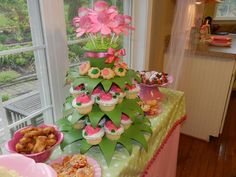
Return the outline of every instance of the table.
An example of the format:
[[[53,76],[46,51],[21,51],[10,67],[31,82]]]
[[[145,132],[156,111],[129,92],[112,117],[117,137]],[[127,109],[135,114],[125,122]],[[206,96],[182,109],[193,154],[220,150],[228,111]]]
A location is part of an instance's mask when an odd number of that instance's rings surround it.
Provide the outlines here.
[[[133,146],[133,151],[130,157],[128,153],[124,148],[117,148],[117,149],[112,159],[110,166],[107,166],[106,162],[99,149],[96,147],[91,148],[86,154],[91,157],[97,160],[100,164],[102,168],[103,177],[136,177],[140,176],[165,177],[174,177],[175,175],[176,164],[180,124],[185,120],[185,101],[183,92],[170,90],[171,89],[162,88],[161,91],[166,94],[166,98],[162,104],[162,113],[155,118],[151,119],[153,134],[150,136],[145,136],[148,140],[148,149],[147,153],[144,149],[140,149],[140,146],[136,145]],[[59,149],[55,150],[51,158],[53,159],[57,158],[59,154],[61,155],[69,153],[78,153],[78,145],[79,144],[75,143],[65,148],[67,149],[62,153]],[[161,174],[165,174],[165,171],[170,171],[164,176],[160,176]],[[162,162],[164,160],[159,160],[159,156],[166,161]],[[156,165],[161,166],[157,169]]]

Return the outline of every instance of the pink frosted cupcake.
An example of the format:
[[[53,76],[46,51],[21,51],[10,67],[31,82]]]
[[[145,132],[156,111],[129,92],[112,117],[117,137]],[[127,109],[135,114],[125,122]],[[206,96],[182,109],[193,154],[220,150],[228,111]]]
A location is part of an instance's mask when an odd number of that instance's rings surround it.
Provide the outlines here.
[[[90,67],[90,62],[84,62],[80,64],[79,69],[79,74],[82,75],[86,75],[88,72],[91,66]]]
[[[101,86],[97,86],[93,91],[91,95],[92,99],[95,101],[98,96],[102,93],[104,93],[104,92]]]
[[[80,95],[81,94],[86,92],[84,84],[81,84],[75,87],[72,86],[70,89],[70,93],[75,97]]]
[[[103,135],[104,137],[104,132],[103,128],[98,127],[94,128],[91,125],[87,125],[83,130],[82,132],[82,136],[85,138],[88,143],[92,145],[95,145],[99,144],[102,140]]]
[[[115,106],[118,102],[118,100],[117,96],[113,95],[110,93],[102,93],[97,97],[96,102],[98,103],[101,110],[106,112],[114,110]]]
[[[133,121],[125,114],[122,114],[121,117],[121,123],[123,126],[125,130],[129,128]]]
[[[113,85],[112,86],[110,90],[110,94],[111,92],[112,94],[117,96],[118,98],[118,103],[121,103],[122,102],[124,97],[125,97],[125,93],[120,89],[122,88],[117,87],[119,86]]]
[[[106,137],[111,140],[118,140],[123,132],[124,132],[124,129],[122,125],[121,125],[118,127],[116,127],[112,121],[108,121],[105,123],[104,130],[105,128]]]
[[[75,98],[72,102],[72,106],[75,108],[76,108],[79,113],[85,115],[83,114],[87,114],[91,112],[94,101],[86,94],[84,93],[80,95]]]
[[[134,99],[138,97],[138,93],[140,92],[140,88],[135,84],[130,85],[126,84],[125,88],[126,92],[126,98],[129,99]]]

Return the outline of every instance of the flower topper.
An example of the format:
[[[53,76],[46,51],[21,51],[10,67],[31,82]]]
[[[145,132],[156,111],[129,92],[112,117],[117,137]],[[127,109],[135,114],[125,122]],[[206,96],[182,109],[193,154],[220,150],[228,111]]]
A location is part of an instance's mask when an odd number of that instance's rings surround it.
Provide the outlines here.
[[[128,35],[128,30],[134,30],[134,27],[130,26],[130,25],[132,18],[129,16],[121,14],[118,13],[117,8],[116,6],[109,6],[107,2],[103,1],[99,1],[94,4],[94,9],[84,8],[83,7],[78,10],[78,16],[74,17],[72,22],[76,29],[76,37],[80,37],[85,34],[88,34],[92,40],[97,37],[93,36],[90,35],[94,35],[99,34],[102,36],[111,36],[112,34],[111,44],[115,35],[118,37],[119,35],[123,33],[123,34]]]

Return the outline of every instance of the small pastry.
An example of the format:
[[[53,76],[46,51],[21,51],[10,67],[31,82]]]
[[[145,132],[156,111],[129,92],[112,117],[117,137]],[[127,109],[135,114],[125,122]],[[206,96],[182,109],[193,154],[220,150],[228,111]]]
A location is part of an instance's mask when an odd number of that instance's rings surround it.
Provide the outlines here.
[[[101,93],[100,96],[97,97],[96,102],[98,103],[101,110],[106,112],[114,110],[115,106],[118,102],[118,99],[116,95],[112,95],[111,93]]]
[[[103,135],[104,137],[104,132],[103,128],[98,127],[94,128],[90,125],[88,125],[83,129],[82,134],[82,135],[86,140],[89,144],[94,145],[99,144],[102,140]]]
[[[126,98],[129,99],[133,99],[137,98],[140,90],[140,88],[135,84],[130,85],[126,84],[125,86],[126,94]]]
[[[88,72],[88,76],[92,78],[99,78],[100,76],[100,69],[97,67],[91,67]]]
[[[124,62],[120,62],[122,63],[115,63],[115,67],[120,67],[127,70],[128,69],[128,65]]]
[[[129,128],[133,121],[125,114],[122,113],[121,118],[121,123],[123,126],[125,130]]]
[[[125,92],[122,91],[121,88],[117,87],[119,86],[113,85],[112,86],[110,90],[110,94],[111,92],[112,94],[117,96],[118,98],[118,103],[121,103],[122,102],[124,97],[125,97]]]
[[[86,114],[90,113],[91,112],[94,101],[86,94],[84,93],[82,94],[81,95],[76,97],[72,102],[72,106],[77,109],[78,112],[83,115]]]
[[[80,64],[79,69],[79,74],[82,75],[86,75],[88,72],[91,66],[90,67],[90,62],[84,62]]]
[[[101,76],[105,79],[110,79],[114,78],[115,74],[113,70],[110,68],[103,68],[105,69],[101,70]]]
[[[118,140],[123,132],[124,132],[124,129],[122,125],[121,125],[118,127],[116,127],[112,121],[108,121],[105,123],[104,130],[105,128],[106,137],[111,140]]]
[[[75,97],[80,95],[81,94],[86,92],[84,84],[81,84],[75,87],[73,87],[71,86],[70,90],[69,90],[71,94]]]
[[[104,93],[104,91],[100,85],[98,86],[92,91],[91,98],[95,101],[98,96],[102,93]]]
[[[126,75],[127,71],[127,70],[121,67],[116,67],[115,66],[114,71],[117,76],[124,77]]]

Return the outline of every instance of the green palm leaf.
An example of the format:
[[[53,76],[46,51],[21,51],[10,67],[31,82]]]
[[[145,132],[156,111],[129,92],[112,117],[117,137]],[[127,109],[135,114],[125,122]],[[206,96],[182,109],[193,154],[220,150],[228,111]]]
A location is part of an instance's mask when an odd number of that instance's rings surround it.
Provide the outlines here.
[[[92,147],[92,145],[87,143],[88,142],[84,139],[80,141],[80,147],[79,145],[80,151],[80,153],[84,154],[85,153]]]
[[[121,134],[121,137],[118,141],[119,143],[123,145],[123,147],[125,147],[129,153],[130,154],[132,154],[132,143],[131,139],[127,138],[129,137],[123,136]]]
[[[88,114],[89,118],[90,121],[93,127],[96,127],[99,122],[101,119],[101,118],[106,114],[102,112],[98,106],[98,105],[95,104],[93,107],[92,111]]]
[[[112,84],[112,81],[108,80],[103,80],[101,83],[106,93],[107,92],[109,91]]]
[[[62,150],[68,145],[74,142],[82,139],[83,138],[82,135],[82,131],[80,130],[75,129],[71,129],[69,132],[65,132],[63,133],[64,135],[63,141],[60,145],[60,146]]]
[[[66,118],[61,118],[63,119],[59,119],[56,123],[56,124],[59,128],[59,130],[63,132],[71,130],[73,127],[73,126],[70,121]]]
[[[117,143],[116,141],[112,141],[105,137],[104,137],[102,141],[101,142],[100,144],[99,142],[99,146],[103,154],[108,165],[110,164],[112,157],[115,151],[115,148]]]
[[[144,136],[142,132],[139,130],[138,130],[133,126],[131,127],[125,132],[123,136],[129,137],[129,138],[134,140],[138,142],[143,146],[146,151],[147,151],[148,146],[147,141]]]

